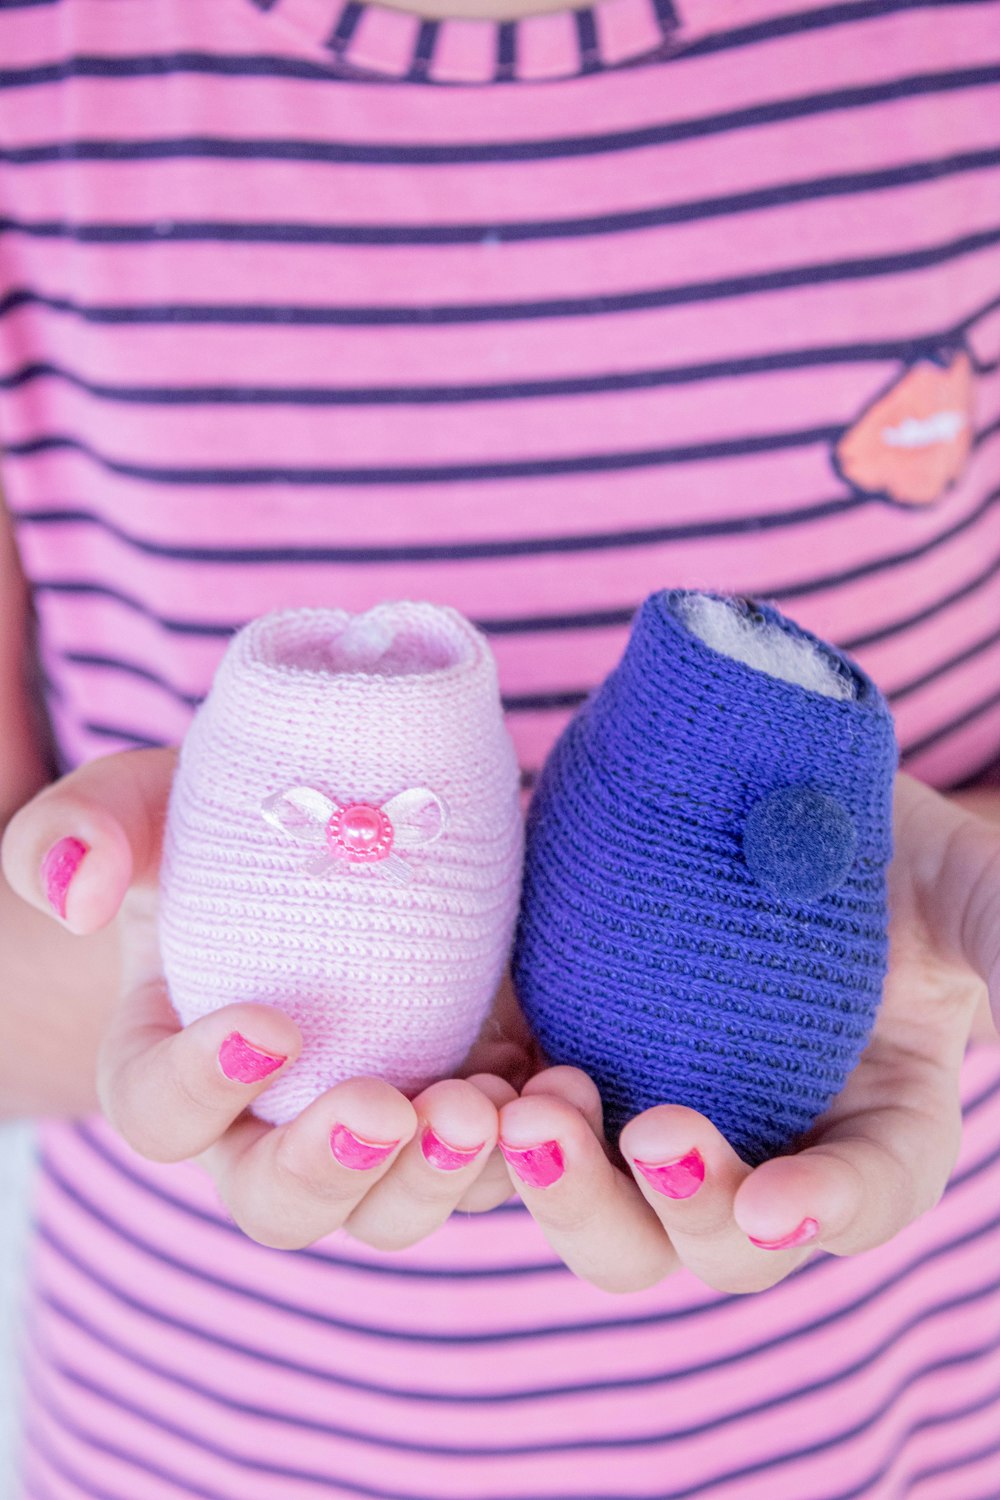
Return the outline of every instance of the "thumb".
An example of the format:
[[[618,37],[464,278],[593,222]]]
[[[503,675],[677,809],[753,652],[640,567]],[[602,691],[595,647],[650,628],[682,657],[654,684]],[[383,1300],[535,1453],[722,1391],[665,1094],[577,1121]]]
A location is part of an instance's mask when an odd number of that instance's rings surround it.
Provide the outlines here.
[[[895,789],[896,858],[890,872],[891,902],[904,908],[912,902],[916,909],[912,914],[925,931],[936,959],[976,974],[989,988],[994,1015],[1000,1011],[1000,825],[900,772]],[[997,793],[997,816],[1000,821],[1000,792]]]
[[[113,920],[132,885],[157,881],[165,811],[177,755],[173,748],[122,752],[93,761],[43,790],[10,820],[0,850],[3,872],[14,891],[39,910],[61,918],[70,930],[81,935],[95,932]]]

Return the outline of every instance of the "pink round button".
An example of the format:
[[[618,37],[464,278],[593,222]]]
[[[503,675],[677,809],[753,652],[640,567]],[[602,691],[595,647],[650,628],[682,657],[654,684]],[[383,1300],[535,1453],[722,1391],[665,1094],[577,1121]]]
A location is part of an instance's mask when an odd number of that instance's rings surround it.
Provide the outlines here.
[[[394,833],[391,821],[381,808],[367,803],[356,803],[337,808],[327,825],[326,834],[329,850],[336,857],[354,863],[373,863],[385,858],[391,851],[394,839]]]

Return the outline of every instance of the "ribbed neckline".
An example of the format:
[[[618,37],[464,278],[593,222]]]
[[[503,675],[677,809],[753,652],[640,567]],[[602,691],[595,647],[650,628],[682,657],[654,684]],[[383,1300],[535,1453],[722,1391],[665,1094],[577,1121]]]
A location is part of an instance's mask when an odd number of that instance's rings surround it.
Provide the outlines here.
[[[510,21],[457,19],[427,20],[374,0],[247,0],[258,9],[289,24],[326,52],[341,73],[374,81],[449,84],[541,83],[598,73],[665,54],[676,40],[680,22],[672,0],[604,0],[583,9],[562,9]]]

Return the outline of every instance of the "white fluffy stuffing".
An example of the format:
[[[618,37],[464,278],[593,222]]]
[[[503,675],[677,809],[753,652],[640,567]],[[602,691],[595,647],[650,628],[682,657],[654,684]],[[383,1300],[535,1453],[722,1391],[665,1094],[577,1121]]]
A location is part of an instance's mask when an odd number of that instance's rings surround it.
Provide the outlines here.
[[[699,594],[681,600],[682,616],[689,629],[714,650],[777,678],[797,684],[824,695],[841,699],[849,699],[855,696],[853,684],[832,665],[810,642],[790,636],[780,626],[749,620],[727,601]]]

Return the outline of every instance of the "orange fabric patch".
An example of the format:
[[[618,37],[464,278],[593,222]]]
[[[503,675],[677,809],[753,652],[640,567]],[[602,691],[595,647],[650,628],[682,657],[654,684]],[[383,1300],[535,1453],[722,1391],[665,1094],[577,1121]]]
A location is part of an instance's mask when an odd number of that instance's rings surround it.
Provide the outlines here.
[[[834,455],[839,472],[856,488],[870,494],[879,494],[906,505],[925,505],[937,500],[962,471],[969,453],[973,432],[973,386],[971,362],[966,352],[958,352],[946,367],[925,359],[909,367],[900,379],[849,428],[838,442]]]

